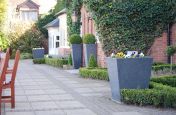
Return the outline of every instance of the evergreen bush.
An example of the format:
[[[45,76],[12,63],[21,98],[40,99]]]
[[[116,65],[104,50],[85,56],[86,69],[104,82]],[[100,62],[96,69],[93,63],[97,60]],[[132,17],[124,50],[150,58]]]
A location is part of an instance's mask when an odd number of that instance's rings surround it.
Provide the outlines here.
[[[83,43],[86,44],[95,44],[96,40],[95,36],[92,34],[87,34],[83,36]]]
[[[81,44],[82,42],[82,38],[79,36],[81,35],[75,34],[71,35],[69,38],[69,42],[72,44]]]
[[[93,68],[97,67],[97,63],[95,58],[94,55],[91,55],[89,59],[88,67]]]

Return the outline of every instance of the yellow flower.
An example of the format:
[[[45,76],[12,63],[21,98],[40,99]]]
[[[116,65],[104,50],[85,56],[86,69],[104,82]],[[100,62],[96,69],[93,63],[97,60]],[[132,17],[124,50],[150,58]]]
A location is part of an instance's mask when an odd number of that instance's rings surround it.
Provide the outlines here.
[[[120,52],[116,54],[116,57],[119,58],[124,58],[125,56],[126,55],[122,52]]]

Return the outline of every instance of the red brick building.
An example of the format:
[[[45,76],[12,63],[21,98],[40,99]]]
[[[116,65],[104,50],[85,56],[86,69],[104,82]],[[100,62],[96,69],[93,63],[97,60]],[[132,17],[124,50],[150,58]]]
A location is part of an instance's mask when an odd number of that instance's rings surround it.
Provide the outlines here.
[[[175,24],[170,27],[170,32],[163,32],[162,36],[155,39],[155,40],[152,46],[149,50],[147,55],[149,55],[154,58],[154,62],[161,62],[165,63],[169,62],[169,59],[167,55],[166,54],[166,49],[169,44],[176,44],[176,24]],[[94,22],[91,17],[89,13],[84,6],[83,6],[81,10],[82,25],[81,30],[81,35],[83,35],[88,33],[93,34],[98,38],[96,35],[96,31],[95,27]],[[102,49],[100,42],[98,40],[97,45],[97,55],[98,65],[102,67],[106,67],[106,63],[105,59],[106,57]],[[173,58],[173,62],[176,63],[176,54]]]
[[[89,13],[85,8],[84,5],[81,10],[81,20],[82,24],[81,29],[81,34],[82,36],[89,33],[90,34],[94,34],[96,36],[97,40],[97,58],[98,64],[99,66],[104,67],[106,66],[105,57],[106,57],[102,49],[102,47],[98,39],[98,36],[96,35],[96,31],[95,27],[94,22],[91,17]],[[84,60],[83,58],[83,62],[84,64]]]

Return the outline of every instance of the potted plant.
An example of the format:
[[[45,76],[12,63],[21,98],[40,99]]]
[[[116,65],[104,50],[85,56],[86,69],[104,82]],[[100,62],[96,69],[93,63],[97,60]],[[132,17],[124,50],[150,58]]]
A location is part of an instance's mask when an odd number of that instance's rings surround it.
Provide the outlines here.
[[[86,67],[88,67],[89,61],[90,56],[92,55],[96,58],[94,59],[97,59],[97,48],[95,42],[96,44],[96,40],[94,35],[92,34],[87,34],[83,36],[83,40],[84,46],[83,44],[84,49],[85,63]]]
[[[71,45],[72,53],[71,52],[72,58],[73,66],[75,69],[79,69],[77,68],[81,67],[82,63],[82,38],[78,35],[76,34],[74,34],[69,37],[69,41]]]
[[[149,83],[151,75],[151,71],[153,59],[149,57],[145,57],[143,54],[143,53],[135,55],[133,53],[130,55],[125,55],[125,54],[121,52],[114,55],[113,53],[112,56],[107,58],[107,63],[108,71],[110,82],[112,96],[112,100],[117,101],[117,102],[121,101],[121,97],[120,90],[123,89],[144,89],[149,87]]]
[[[40,58],[44,58],[44,48],[33,48],[32,51],[33,59]]]
[[[166,50],[167,55],[170,56],[171,61],[170,68],[170,72],[172,73],[173,60],[173,56],[176,52],[176,46],[168,46]]]

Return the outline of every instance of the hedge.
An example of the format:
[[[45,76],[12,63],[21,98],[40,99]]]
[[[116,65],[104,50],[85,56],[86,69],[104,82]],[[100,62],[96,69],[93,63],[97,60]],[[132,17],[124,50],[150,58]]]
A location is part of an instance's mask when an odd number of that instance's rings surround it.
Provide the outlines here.
[[[53,58],[49,58],[45,57],[45,63],[52,66],[57,67],[61,67],[62,69],[63,65],[67,65],[68,64],[68,60],[67,59]]]
[[[163,71],[165,69],[170,69],[171,65],[169,64],[162,64],[160,65],[152,66],[152,70],[154,71],[158,71],[162,70]],[[176,70],[176,65],[174,65],[176,64],[172,65],[172,69],[175,70]]]
[[[36,64],[45,64],[45,59],[43,58],[39,58],[37,59],[33,59],[33,63]]]
[[[150,87],[153,89],[125,89],[121,90],[122,100],[125,103],[130,104],[134,104],[142,106],[145,105],[153,105],[159,107],[167,107],[176,108],[176,88],[175,88],[168,86],[153,82],[151,82]]]
[[[100,68],[102,69],[98,68],[80,68],[79,71],[80,75],[84,78],[89,78],[103,80],[109,80],[108,75],[108,73],[106,69]]]
[[[172,87],[176,87],[176,76],[162,76],[164,77],[155,78],[151,78],[151,81],[163,84],[164,85],[168,85]]]

